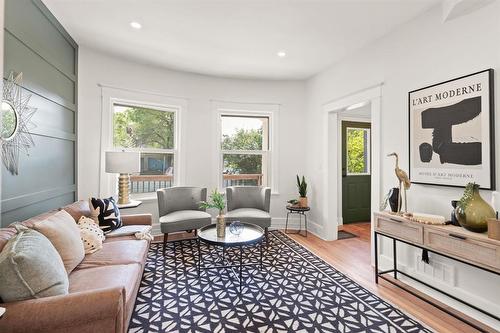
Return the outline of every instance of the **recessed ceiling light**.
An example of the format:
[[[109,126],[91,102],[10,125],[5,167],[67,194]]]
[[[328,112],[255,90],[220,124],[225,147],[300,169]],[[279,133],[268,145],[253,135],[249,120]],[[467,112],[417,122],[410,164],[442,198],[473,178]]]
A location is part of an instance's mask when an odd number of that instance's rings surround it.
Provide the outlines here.
[[[277,52],[277,56],[282,58],[286,56],[286,52],[283,50]]]
[[[130,26],[135,29],[141,29],[142,27],[142,25],[138,22],[134,21],[130,23]]]

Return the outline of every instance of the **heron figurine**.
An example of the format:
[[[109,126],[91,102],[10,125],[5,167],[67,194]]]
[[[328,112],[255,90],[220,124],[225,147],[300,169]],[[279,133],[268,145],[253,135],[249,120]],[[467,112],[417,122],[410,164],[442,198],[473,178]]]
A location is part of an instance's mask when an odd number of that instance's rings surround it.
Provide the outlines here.
[[[399,181],[399,185],[398,206],[398,214],[401,210],[401,192],[403,186],[404,194],[404,200],[405,214],[407,211],[407,198],[406,191],[410,188],[411,184],[411,183],[408,176],[406,172],[400,168],[399,167],[399,158],[397,153],[393,152],[393,153],[386,155],[389,156],[387,157],[394,156],[396,160],[395,163],[395,174]]]

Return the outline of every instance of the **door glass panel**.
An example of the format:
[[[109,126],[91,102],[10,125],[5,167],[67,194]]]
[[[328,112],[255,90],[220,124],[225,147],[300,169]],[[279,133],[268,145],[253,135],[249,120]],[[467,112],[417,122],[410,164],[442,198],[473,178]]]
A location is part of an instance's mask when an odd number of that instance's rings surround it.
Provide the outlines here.
[[[370,129],[364,128],[348,128],[346,130],[346,147],[347,175],[366,175],[370,174]]]

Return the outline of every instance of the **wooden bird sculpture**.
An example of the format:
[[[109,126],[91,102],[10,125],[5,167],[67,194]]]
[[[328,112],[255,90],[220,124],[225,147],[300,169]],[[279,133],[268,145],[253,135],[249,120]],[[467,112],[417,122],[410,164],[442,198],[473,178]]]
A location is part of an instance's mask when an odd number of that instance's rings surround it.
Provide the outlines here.
[[[401,198],[402,184],[403,186],[404,194],[405,212],[406,214],[407,210],[407,198],[406,191],[410,188],[411,184],[411,183],[408,176],[406,172],[400,168],[399,167],[399,158],[397,153],[394,152],[386,156],[393,156],[396,158],[395,167],[395,174],[399,181],[399,185],[398,206],[398,214],[401,210]]]

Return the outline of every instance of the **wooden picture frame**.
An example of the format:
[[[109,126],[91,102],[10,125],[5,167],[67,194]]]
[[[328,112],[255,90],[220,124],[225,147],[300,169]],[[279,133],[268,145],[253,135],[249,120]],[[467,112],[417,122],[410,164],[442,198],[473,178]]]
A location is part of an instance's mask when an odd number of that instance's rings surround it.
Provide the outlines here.
[[[478,72],[408,92],[409,136],[409,175],[411,183],[459,187],[465,187],[467,183],[472,182],[478,183],[482,189],[495,190],[494,90],[494,72],[492,68]]]

